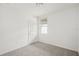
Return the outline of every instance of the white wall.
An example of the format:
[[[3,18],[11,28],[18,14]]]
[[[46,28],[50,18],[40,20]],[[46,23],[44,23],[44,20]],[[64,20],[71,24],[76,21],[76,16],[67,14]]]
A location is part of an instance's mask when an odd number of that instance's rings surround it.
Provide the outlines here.
[[[10,7],[1,7],[0,5],[0,54],[2,54],[10,51],[24,46],[28,44],[33,40],[36,35],[36,24],[35,26],[36,22],[35,22],[36,20],[33,18],[29,18],[26,14],[21,11],[23,11],[22,8]],[[31,30],[30,37],[31,37],[29,41],[28,40],[28,20],[32,21],[32,23],[30,23],[34,25],[30,27],[33,29]],[[34,21],[32,20],[35,20],[35,21]]]
[[[78,20],[77,18],[78,30],[78,54],[79,52],[79,8],[78,6],[77,13],[78,14],[77,16]]]
[[[40,41],[50,44],[54,45],[68,49],[76,51],[78,51],[78,44],[77,31],[77,25],[76,27],[77,23],[76,24],[77,20],[76,22],[77,18],[77,11],[76,13],[77,9],[78,8],[72,8],[64,10],[54,13],[53,15],[53,13],[47,16],[48,22],[48,34],[46,35],[41,34],[40,37]]]

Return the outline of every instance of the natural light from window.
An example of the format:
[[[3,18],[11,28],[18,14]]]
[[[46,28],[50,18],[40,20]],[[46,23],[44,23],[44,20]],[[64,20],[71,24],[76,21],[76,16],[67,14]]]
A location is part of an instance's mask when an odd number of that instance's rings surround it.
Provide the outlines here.
[[[40,24],[41,34],[47,34],[48,32],[48,28],[47,19],[45,18],[46,19],[42,19],[40,22]]]

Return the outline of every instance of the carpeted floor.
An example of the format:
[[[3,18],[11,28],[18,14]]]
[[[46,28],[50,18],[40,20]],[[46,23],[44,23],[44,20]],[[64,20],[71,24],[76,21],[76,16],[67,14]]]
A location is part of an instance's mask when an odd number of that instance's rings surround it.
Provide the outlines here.
[[[62,48],[55,46],[47,44],[40,42],[36,42],[34,43],[33,43],[29,45],[19,49],[12,51],[2,55],[3,56],[77,56],[78,54],[78,53],[73,51]]]

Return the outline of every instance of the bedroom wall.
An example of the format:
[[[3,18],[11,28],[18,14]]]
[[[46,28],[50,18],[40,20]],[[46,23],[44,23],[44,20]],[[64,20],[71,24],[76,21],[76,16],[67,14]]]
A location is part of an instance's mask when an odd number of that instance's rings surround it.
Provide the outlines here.
[[[35,39],[33,38],[35,38],[37,33],[36,32],[37,29],[36,26],[37,28],[36,23],[36,19],[32,17],[27,16],[24,12],[23,14],[24,9],[23,11],[22,8],[10,7],[2,7],[4,6],[0,7],[0,54],[1,54],[11,51],[15,49],[20,48],[24,46],[30,44],[28,43],[33,42],[31,41]],[[28,23],[32,26],[29,28],[32,28],[31,32],[28,34]],[[29,23],[30,22],[32,23]],[[31,38],[28,38],[29,37]]]
[[[78,54],[79,52],[79,8],[78,6],[77,13],[78,14],[77,17],[78,17],[77,21],[78,31],[77,29],[78,33]]]
[[[40,32],[40,41],[46,43],[54,45],[68,49],[76,51],[78,51],[78,41],[77,32],[78,34],[77,27],[78,29],[77,25],[77,21],[78,19],[77,15],[78,11],[77,13],[77,7],[72,7],[74,8],[71,8],[64,10],[59,11],[55,13],[52,13],[47,16],[48,24],[48,34],[41,34]]]

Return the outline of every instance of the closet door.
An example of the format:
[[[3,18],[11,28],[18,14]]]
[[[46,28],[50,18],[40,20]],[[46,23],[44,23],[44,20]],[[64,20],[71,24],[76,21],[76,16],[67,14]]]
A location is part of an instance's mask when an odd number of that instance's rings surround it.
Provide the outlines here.
[[[29,20],[28,25],[28,42],[32,42],[36,41],[37,33],[37,24],[36,19],[32,18],[34,19]]]

